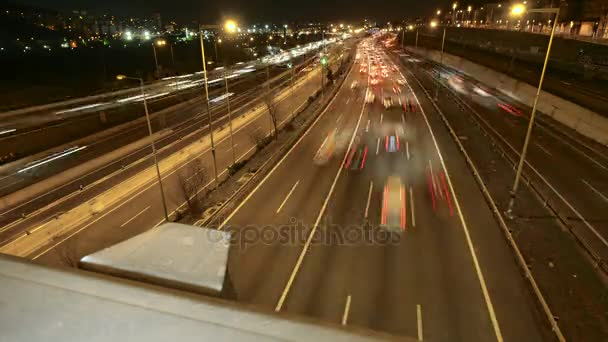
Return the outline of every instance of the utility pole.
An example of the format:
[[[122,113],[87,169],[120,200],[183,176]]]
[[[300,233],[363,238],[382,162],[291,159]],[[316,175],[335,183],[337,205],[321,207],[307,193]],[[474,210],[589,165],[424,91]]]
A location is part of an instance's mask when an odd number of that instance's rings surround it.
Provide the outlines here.
[[[440,58],[440,65],[438,69],[438,78],[436,90],[435,95],[435,101],[439,100],[438,99],[438,96],[441,79],[441,69],[443,65],[444,46],[445,42],[446,31],[446,27],[444,25],[443,31],[442,46]]]
[[[233,127],[231,117],[230,98],[229,93],[228,82],[227,71],[226,68],[224,72],[225,88],[225,92],[227,101],[228,117],[229,125],[230,139],[232,154],[233,164],[237,163],[236,162],[235,151],[234,147],[233,134]]]
[[[516,195],[520,181],[531,136],[534,125],[537,104],[541,93],[552,45],[555,31],[559,16],[560,8],[553,8],[530,10],[528,12],[545,13],[555,13],[555,16],[551,32],[544,63],[540,79],[535,97],[526,134],[523,147],[521,152],[513,187],[510,193],[510,199],[508,204],[508,208],[506,212],[506,216],[513,219],[513,209]]]
[[[201,48],[203,66],[204,76],[204,85],[206,99],[208,119],[209,123],[209,128],[211,145],[211,149],[214,167],[214,171],[215,187],[217,189],[219,185],[218,178],[216,153],[213,134],[213,129],[209,98],[208,85],[205,54],[204,47],[203,32],[201,28],[199,27],[200,42]]]

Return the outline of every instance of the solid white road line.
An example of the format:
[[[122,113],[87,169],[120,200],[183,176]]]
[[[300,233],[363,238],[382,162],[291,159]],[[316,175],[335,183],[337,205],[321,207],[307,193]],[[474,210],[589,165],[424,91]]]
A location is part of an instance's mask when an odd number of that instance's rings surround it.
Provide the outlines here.
[[[369,132],[370,124],[370,119],[368,119],[366,127],[366,130],[364,131]]]
[[[535,143],[539,149],[540,149],[548,155],[551,156],[553,155],[544,147],[540,144],[539,143]]]
[[[147,183],[143,189],[141,189],[136,193],[87,224],[51,246],[33,257],[33,261],[59,245],[107,216],[144,192],[158,184],[154,181]],[[169,177],[183,167],[190,163],[185,163],[161,176],[163,180]],[[254,143],[251,148],[238,158],[237,161],[242,159],[252,151],[257,148]],[[233,133],[237,133],[258,120],[253,120],[246,123]],[[195,158],[200,157],[209,152],[211,148],[208,148],[197,155]],[[214,181],[212,180],[197,192],[196,195],[211,185]],[[172,215],[188,202],[185,201],[175,209],[170,215]],[[154,229],[166,221],[163,217],[153,228]],[[228,137],[224,137],[216,144],[218,145],[223,142],[227,141]],[[229,171],[226,168],[222,173],[218,174],[218,177]],[[298,108],[298,109],[306,105],[307,101],[304,101]],[[121,171],[119,170],[101,179],[107,178],[112,175]],[[279,126],[289,119],[289,116],[279,124]],[[11,242],[13,242],[27,235],[23,235]],[[128,167],[135,165],[135,163],[131,163]],[[67,196],[71,196],[73,193]]]
[[[368,217],[369,209],[371,198],[373,187],[373,181],[370,181],[370,183],[368,195],[365,211],[364,218],[366,218]]]
[[[418,341],[423,341],[423,325],[422,320],[421,305],[419,304],[417,304],[417,327],[418,337]]]
[[[379,153],[380,143],[380,138],[377,138],[377,142],[376,155],[380,154]]]
[[[135,219],[146,211],[151,207],[149,206],[143,209],[143,210],[139,212],[131,218],[123,223],[120,227],[122,228],[123,227]]]
[[[412,187],[410,185],[409,189],[410,201],[411,214],[412,220],[412,225],[414,228],[416,224],[415,217],[415,213],[414,200]]]
[[[238,142],[237,144],[234,144],[234,146],[231,146],[226,149],[226,152],[230,152],[231,151],[233,147],[236,149],[237,145],[238,147]]]
[[[276,213],[279,213],[291,195],[299,183],[299,179],[293,186],[286,196],[281,204],[276,211]]]
[[[351,295],[348,295],[346,298],[346,302],[344,312],[342,318],[342,325],[347,325],[350,308],[351,302]]]
[[[437,152],[450,189],[453,196],[455,205],[462,225],[475,270],[477,274],[481,289],[495,334],[496,340],[499,342],[503,342],[503,337],[500,328],[484,277],[478,261],[470,234],[455,191],[448,171],[434,134],[425,112],[420,103],[416,95],[410,85],[406,80],[408,87],[412,92],[413,95],[424,118],[426,125],[429,130],[432,139]]]
[[[406,140],[406,150],[407,160],[410,160],[409,143],[408,140],[407,142]]]
[[[382,124],[383,120],[383,113],[381,113],[380,118],[380,124]]]
[[[275,308],[275,311],[280,311],[295,278],[303,261],[305,255],[310,246],[313,236],[314,236],[327,207],[332,194],[340,177],[344,168],[338,167],[337,173],[321,208],[317,218],[301,252],[288,281],[279,299]],[[351,149],[360,126],[365,107],[365,103],[363,103],[357,123],[351,137],[351,139],[344,155],[342,163],[339,165],[344,165],[348,157],[348,153]],[[368,85],[369,83],[369,76],[368,78]]]
[[[230,214],[220,225],[217,229],[222,230],[223,228],[249,199],[253,196],[262,185],[272,176],[274,172],[291,154],[295,149],[309,133],[317,124],[327,111],[332,105],[334,100],[338,98],[337,94],[330,102],[323,111],[308,128],[285,155],[281,158],[269,172],[262,180],[234,210]],[[255,145],[252,147],[255,148]],[[161,221],[159,224],[163,222]]]
[[[605,201],[608,202],[608,197],[602,193],[586,181],[584,180],[581,181],[586,184],[589,188],[599,196]]]

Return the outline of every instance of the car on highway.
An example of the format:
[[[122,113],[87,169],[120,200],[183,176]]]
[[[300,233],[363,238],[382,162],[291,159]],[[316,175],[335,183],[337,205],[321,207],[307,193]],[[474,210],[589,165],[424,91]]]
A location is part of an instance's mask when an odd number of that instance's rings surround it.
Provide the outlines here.
[[[369,104],[372,104],[375,100],[375,96],[373,92],[369,90],[368,90],[365,97],[365,102]]]
[[[397,82],[398,84],[403,86],[404,85],[406,84],[405,80],[401,79],[398,79]]]
[[[374,76],[375,77],[371,78],[370,83],[373,85],[378,85],[379,83],[379,78],[378,78]]]
[[[517,108],[509,104],[505,103],[498,103],[497,106],[508,113],[515,116],[523,116],[523,112]]]
[[[381,227],[391,231],[401,232],[405,230],[406,219],[405,202],[405,191],[402,183],[400,177],[396,176],[389,176],[384,187],[383,193],[381,213]]]
[[[355,80],[351,83],[351,89],[353,89],[353,90],[357,88],[358,86],[358,82],[359,81]]]
[[[393,101],[392,97],[389,96],[385,96],[383,100],[383,104],[386,109],[387,109],[393,106]]]
[[[400,147],[400,143],[399,136],[395,134],[396,135],[387,135],[385,138],[385,148],[386,152],[393,153],[399,151]]]
[[[350,170],[360,170],[364,168],[366,163],[368,151],[368,147],[359,143],[357,146],[353,147],[348,156],[345,163],[344,168]]]

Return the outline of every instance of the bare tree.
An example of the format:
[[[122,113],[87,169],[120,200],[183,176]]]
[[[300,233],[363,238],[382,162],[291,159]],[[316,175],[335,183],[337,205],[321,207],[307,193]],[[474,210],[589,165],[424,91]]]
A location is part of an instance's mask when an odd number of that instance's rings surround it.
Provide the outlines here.
[[[202,201],[203,195],[200,195],[206,184],[207,178],[207,172],[200,159],[194,159],[184,168],[178,173],[178,183],[187,205],[189,213],[196,213],[202,209]]]
[[[256,146],[258,150],[259,150],[266,146],[268,142],[268,138],[258,129],[255,130],[250,132],[249,136],[251,140]]]
[[[278,115],[278,102],[277,102],[274,94],[269,90],[262,95],[262,100],[265,105],[273,127],[273,132],[272,136],[276,139],[278,131],[277,129]]]

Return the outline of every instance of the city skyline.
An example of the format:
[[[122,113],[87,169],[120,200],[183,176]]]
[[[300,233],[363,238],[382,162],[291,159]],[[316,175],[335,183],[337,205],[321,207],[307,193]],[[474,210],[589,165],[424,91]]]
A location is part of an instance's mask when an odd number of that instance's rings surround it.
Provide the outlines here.
[[[221,3],[195,2],[188,0],[177,0],[172,2],[152,1],[137,1],[127,3],[123,1],[111,0],[103,2],[67,0],[55,1],[51,3],[47,0],[13,0],[12,3],[62,11],[86,10],[96,14],[106,13],[115,15],[136,16],[149,16],[159,12],[164,20],[195,21],[199,20],[208,22],[230,17],[236,18],[243,22],[318,20],[324,21],[341,20],[357,20],[368,19],[381,21],[388,21],[403,17],[413,17],[424,15],[439,5],[437,2],[430,2],[386,0],[381,7],[372,2],[339,0],[330,3],[319,0],[313,0],[302,3],[292,2],[284,2],[279,4],[266,0],[255,0],[251,1],[237,0],[225,1]]]

